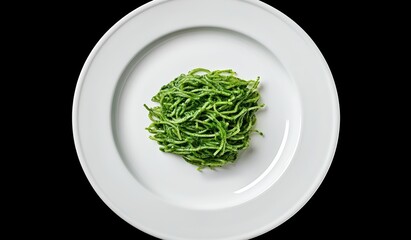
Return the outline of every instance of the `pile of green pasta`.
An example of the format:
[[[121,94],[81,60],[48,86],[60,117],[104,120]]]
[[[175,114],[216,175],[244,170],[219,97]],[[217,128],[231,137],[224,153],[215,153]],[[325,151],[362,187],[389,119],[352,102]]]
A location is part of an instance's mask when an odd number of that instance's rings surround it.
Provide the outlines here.
[[[226,165],[235,161],[239,151],[248,147],[251,133],[256,132],[262,135],[258,130],[253,129],[256,122],[256,112],[265,105],[259,103],[260,95],[258,91],[259,79],[246,81],[238,78],[233,70],[222,70],[212,71],[202,68],[197,68],[186,74],[182,74],[166,85],[152,98],[153,102],[159,103],[159,105],[151,108],[144,104],[145,108],[149,111],[149,117],[152,122],[146,129],[152,134],[150,138],[160,144],[160,151],[181,155],[187,162],[197,166],[199,170],[208,167],[212,169]]]

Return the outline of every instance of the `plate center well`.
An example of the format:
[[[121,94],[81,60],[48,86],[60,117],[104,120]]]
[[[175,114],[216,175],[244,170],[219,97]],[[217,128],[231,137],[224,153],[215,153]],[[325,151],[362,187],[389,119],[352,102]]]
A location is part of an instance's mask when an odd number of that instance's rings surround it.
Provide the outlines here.
[[[151,43],[132,59],[119,80],[112,108],[113,132],[118,150],[126,167],[138,182],[150,191],[172,204],[195,209],[214,209],[235,206],[258,196],[278,180],[289,164],[297,146],[301,124],[301,110],[297,91],[292,80],[274,54],[257,41],[245,35],[229,30],[210,27],[203,27],[183,30],[166,35]],[[223,69],[233,69],[241,79],[254,79],[261,76],[260,92],[262,96],[260,101],[266,104],[266,108],[258,112],[256,128],[264,133],[264,137],[254,134],[249,148],[240,154],[235,164],[214,170],[205,169],[201,172],[197,171],[196,167],[185,162],[181,156],[161,152],[157,143],[149,139],[149,134],[145,129],[150,123],[143,103],[153,107],[156,103],[151,102],[151,98],[166,84],[182,73],[186,73],[198,66],[212,70]]]

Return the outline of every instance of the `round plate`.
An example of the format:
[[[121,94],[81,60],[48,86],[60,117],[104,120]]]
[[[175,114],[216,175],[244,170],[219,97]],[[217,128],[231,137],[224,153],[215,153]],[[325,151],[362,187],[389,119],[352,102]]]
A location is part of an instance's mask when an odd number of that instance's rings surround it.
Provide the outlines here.
[[[337,142],[339,129],[339,108],[337,94],[331,73],[321,53],[306,33],[296,24],[283,14],[268,5],[258,1],[244,0],[180,0],[176,1],[153,1],[131,12],[112,27],[97,44],[88,58],[81,72],[74,97],[73,112],[73,130],[76,147],[81,164],[90,182],[97,193],[111,209],[130,224],[156,237],[170,239],[240,239],[251,238],[271,230],[289,218],[305,204],[319,186],[331,163]],[[161,87],[179,75],[197,67],[212,69],[234,69],[242,79],[261,78],[261,102],[266,103],[266,108],[258,112],[256,128],[264,132],[264,137],[253,135],[249,149],[241,153],[235,164],[214,170],[205,169],[201,172],[178,156],[161,152],[157,143],[148,138],[149,134],[145,129],[150,123],[143,104],[154,105],[151,100]]]

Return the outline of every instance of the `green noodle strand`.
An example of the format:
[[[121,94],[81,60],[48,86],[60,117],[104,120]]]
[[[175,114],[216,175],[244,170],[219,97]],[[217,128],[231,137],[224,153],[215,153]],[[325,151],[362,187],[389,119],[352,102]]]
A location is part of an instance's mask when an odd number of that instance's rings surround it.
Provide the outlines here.
[[[263,135],[260,131],[253,129],[256,122],[255,113],[265,105],[259,104],[260,96],[258,91],[259,79],[246,81],[238,78],[232,69],[211,71],[203,68],[196,68],[186,74],[182,74],[166,85],[152,98],[153,102],[159,103],[159,106],[152,107],[144,106],[149,112],[148,116],[152,122],[146,129],[151,134],[150,139],[158,142],[161,151],[181,155],[185,161],[196,166],[200,170],[207,167],[212,169],[235,162],[239,151],[245,149],[249,146],[250,134],[254,132]]]

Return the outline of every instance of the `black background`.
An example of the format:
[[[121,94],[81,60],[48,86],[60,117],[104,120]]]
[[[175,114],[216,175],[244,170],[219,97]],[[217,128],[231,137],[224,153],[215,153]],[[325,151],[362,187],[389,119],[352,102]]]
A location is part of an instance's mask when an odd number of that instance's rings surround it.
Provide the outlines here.
[[[29,93],[32,88],[43,89],[27,99],[40,101],[35,108],[37,113],[26,113],[33,123],[29,127],[33,131],[29,137],[33,147],[28,149],[30,157],[24,161],[25,170],[31,173],[25,184],[23,207],[22,213],[26,220],[32,222],[29,232],[33,235],[55,237],[113,237],[120,238],[149,236],[125,222],[107,207],[94,191],[83,172],[77,157],[72,136],[71,116],[73,95],[79,74],[87,57],[96,43],[111,26],[143,3],[114,1],[107,3],[97,3],[89,4],[68,2],[49,5],[38,3],[26,5],[24,13],[27,21],[15,31],[31,41],[22,40],[30,51],[25,54],[24,63],[30,67],[30,77],[25,85]],[[364,162],[370,163],[370,156],[364,153],[364,140],[372,127],[362,122],[363,117],[372,111],[372,107],[364,107],[372,100],[361,97],[363,92],[359,82],[371,82],[363,73],[365,57],[372,47],[366,36],[373,34],[374,20],[363,13],[373,10],[370,6],[360,6],[354,3],[329,1],[325,3],[301,1],[279,1],[270,4],[292,19],[306,31],[318,46],[328,63],[334,77],[339,97],[341,113],[340,135],[337,150],[331,167],[321,186],[307,204],[288,221],[256,239],[307,237],[319,238],[365,236],[382,228],[377,228],[381,213],[385,211],[375,207],[367,196],[377,196],[374,190],[375,183],[368,177],[364,176]],[[16,223],[25,226],[26,222],[21,220]],[[21,234],[25,231],[17,231],[16,234]]]

